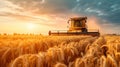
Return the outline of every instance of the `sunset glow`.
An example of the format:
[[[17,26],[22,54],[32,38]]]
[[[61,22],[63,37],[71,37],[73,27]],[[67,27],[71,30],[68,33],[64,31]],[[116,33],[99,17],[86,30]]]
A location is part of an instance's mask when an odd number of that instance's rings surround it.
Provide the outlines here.
[[[67,20],[68,22],[69,18],[79,16],[87,16],[88,18],[88,26],[89,28],[100,29],[106,33],[106,31],[110,33],[112,32],[116,32],[119,33],[118,30],[120,29],[119,22],[120,22],[119,17],[118,15],[120,14],[119,1],[117,0],[112,3],[108,1],[100,0],[102,1],[92,1],[84,0],[86,1],[78,0],[58,0],[60,1],[56,0],[0,0],[0,32],[3,33],[12,33],[16,32],[21,33],[41,33],[45,33],[47,34],[49,30],[66,30],[67,26]],[[109,6],[104,7],[103,5],[106,4],[110,6],[108,7]]]
[[[30,30],[36,29],[34,28],[36,27],[35,24],[31,23],[27,23],[27,28]]]

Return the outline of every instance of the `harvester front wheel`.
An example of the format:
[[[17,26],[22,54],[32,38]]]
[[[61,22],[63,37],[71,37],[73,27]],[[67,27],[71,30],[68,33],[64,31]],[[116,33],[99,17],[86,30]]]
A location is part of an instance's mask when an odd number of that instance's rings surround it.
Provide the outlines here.
[[[82,32],[87,32],[87,29],[86,28],[82,28]]]

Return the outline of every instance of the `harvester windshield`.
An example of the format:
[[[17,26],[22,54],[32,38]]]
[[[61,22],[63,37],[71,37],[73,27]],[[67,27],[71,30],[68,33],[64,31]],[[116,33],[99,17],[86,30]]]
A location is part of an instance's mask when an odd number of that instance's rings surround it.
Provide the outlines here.
[[[86,29],[86,17],[79,17],[77,18],[71,18],[69,21],[70,26],[69,24],[70,27],[69,28],[69,31],[82,31],[82,29]]]
[[[72,20],[71,22],[72,24],[70,25],[74,25],[71,27],[82,27],[82,23],[78,20]]]

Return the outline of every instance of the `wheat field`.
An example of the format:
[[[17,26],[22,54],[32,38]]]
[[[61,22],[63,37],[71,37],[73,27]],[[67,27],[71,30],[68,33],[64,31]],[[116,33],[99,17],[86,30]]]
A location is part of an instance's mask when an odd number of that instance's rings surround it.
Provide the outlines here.
[[[98,37],[84,36],[50,36],[32,35],[0,35],[0,67],[120,67],[120,36],[110,35],[106,35]]]

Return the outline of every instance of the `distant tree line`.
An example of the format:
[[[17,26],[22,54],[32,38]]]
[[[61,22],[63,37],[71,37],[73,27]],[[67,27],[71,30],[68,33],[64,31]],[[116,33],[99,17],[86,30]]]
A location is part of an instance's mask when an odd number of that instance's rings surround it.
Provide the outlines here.
[[[17,33],[10,34],[6,33],[0,33],[0,35],[15,35],[13,36],[18,35],[43,35],[41,33],[39,34],[27,33],[21,33],[23,34]]]

